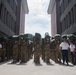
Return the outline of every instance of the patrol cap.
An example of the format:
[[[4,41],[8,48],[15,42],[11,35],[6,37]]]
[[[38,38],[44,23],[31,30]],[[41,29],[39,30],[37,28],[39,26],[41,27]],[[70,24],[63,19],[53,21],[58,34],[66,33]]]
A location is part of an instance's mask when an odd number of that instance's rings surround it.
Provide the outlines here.
[[[35,33],[35,37],[39,37],[40,38],[41,37],[40,33]]]
[[[47,31],[45,34],[45,37],[50,35],[49,34]]]
[[[11,37],[15,40],[19,40],[19,35],[14,35]]]
[[[20,36],[19,34],[19,39],[25,39],[23,37],[25,36],[22,34]]]
[[[50,36],[48,34],[45,38],[45,40],[46,42],[50,42]]]
[[[46,38],[44,39],[48,39],[52,38],[48,35],[44,37]]]
[[[40,33],[35,33],[35,38],[40,40],[41,38],[41,37]]]
[[[68,37],[69,41],[74,42],[76,40],[76,36],[72,34],[68,35]]]
[[[0,41],[8,41],[8,37],[6,36],[1,36],[0,39]]]
[[[31,34],[24,34],[24,39],[30,40],[33,41],[33,35]]]
[[[67,39],[67,35],[62,35],[62,39],[68,40]]]
[[[55,43],[55,39],[51,39],[51,43]]]
[[[56,45],[55,40],[56,39],[51,39],[51,45],[53,48],[54,49]]]
[[[56,39],[61,39],[61,35],[59,34],[57,34],[53,37]]]

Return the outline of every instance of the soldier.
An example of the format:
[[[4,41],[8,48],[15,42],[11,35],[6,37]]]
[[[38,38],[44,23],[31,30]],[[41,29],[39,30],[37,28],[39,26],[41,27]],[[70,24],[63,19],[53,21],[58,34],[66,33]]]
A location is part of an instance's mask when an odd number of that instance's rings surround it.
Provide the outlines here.
[[[34,60],[35,64],[40,64],[40,60],[41,52],[41,35],[38,33],[36,33],[34,39],[34,43],[33,41],[34,45],[33,44],[34,48]]]
[[[21,63],[24,63],[28,61],[28,40],[27,39],[23,39],[21,45]]]
[[[10,41],[7,41],[6,44],[6,52],[7,60],[9,60],[11,56],[10,47]]]
[[[4,61],[5,60],[6,50],[5,43],[6,42],[2,41],[2,46],[1,57],[1,61]]]
[[[56,34],[55,37],[56,48],[55,51],[55,62],[60,63],[61,63],[61,49],[60,51],[59,46],[61,42],[61,38],[60,34]]]
[[[31,46],[32,48],[31,42],[28,42],[31,40],[27,39],[26,41],[28,44],[27,43],[28,50],[27,48],[28,52],[28,61],[31,57]]]
[[[24,34],[24,36],[23,36],[25,40],[26,44],[25,42],[26,48],[25,47],[26,51],[26,59],[28,62],[31,57],[32,51],[31,53],[32,49],[31,39],[31,35],[30,37],[31,34]]]
[[[13,39],[13,62],[12,63],[18,62],[17,61],[17,59],[19,48],[18,36],[15,36]]]
[[[42,49],[42,59],[45,63],[45,50],[44,46],[45,46],[44,38],[42,38],[42,47],[41,45]]]
[[[70,43],[70,47],[69,58],[70,56],[71,54],[71,58],[70,58],[73,65],[75,65],[76,63],[76,36],[72,34],[70,34],[69,36],[68,34],[68,39]]]
[[[55,39],[53,38],[51,38],[51,54],[50,58],[54,61],[55,61],[55,55],[56,57],[55,53],[56,47]]]
[[[13,58],[13,43],[14,42],[10,41],[10,47],[9,45],[10,54],[10,58]]]
[[[19,44],[17,45],[19,45],[18,48],[17,60],[19,62],[21,59],[21,43],[18,41]]]
[[[10,36],[8,37],[9,49],[8,54],[10,59],[13,58],[13,40],[12,36]]]
[[[75,47],[74,58],[74,65],[76,65],[76,37],[75,39]]]
[[[45,61],[46,63],[50,63],[50,49],[51,51],[50,46],[50,36],[48,35],[46,36],[45,37]]]
[[[31,41],[30,46],[30,50],[29,48],[30,52],[30,57],[32,60],[33,54],[33,43]]]
[[[1,59],[2,48],[2,44],[0,40],[0,57]],[[1,60],[0,59],[0,61],[1,61]]]

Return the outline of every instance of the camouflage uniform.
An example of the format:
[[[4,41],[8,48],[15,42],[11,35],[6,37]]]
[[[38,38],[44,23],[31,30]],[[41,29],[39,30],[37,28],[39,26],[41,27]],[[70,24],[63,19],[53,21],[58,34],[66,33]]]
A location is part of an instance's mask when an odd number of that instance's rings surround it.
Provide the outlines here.
[[[13,44],[11,40],[10,42],[10,48],[9,46],[10,52],[10,58],[13,58]]]
[[[7,42],[6,45],[6,54],[7,60],[10,59],[11,55],[10,46],[10,42]]]
[[[31,57],[31,46],[27,40],[27,56],[28,56],[27,60],[29,60]]]
[[[74,59],[75,63],[74,63],[76,66],[76,48],[75,48]],[[76,46],[76,40],[75,42],[75,46]]]
[[[27,62],[28,60],[28,41],[23,40],[21,44],[21,62]]]
[[[1,47],[0,49],[0,59],[2,55],[2,49]],[[2,44],[0,42],[1,46],[2,47]]]
[[[0,57],[1,59],[1,54],[2,48],[0,48]]]
[[[46,44],[45,49],[45,59],[46,63],[49,63],[50,61],[50,44]]]
[[[41,35],[39,34],[35,34],[34,43],[34,61],[36,64],[40,64],[40,60],[41,52]]]
[[[37,44],[37,42],[34,46],[35,51],[34,52],[34,62],[36,63],[40,63],[40,59],[41,49],[40,44]]]
[[[76,52],[75,50],[74,57],[74,62],[75,60],[74,64],[76,65]]]
[[[32,43],[29,43],[28,46],[28,55],[29,57],[27,58],[31,59],[33,55],[32,48],[33,44],[32,46]]]
[[[45,61],[46,63],[50,63],[50,49],[51,51],[50,46],[50,36],[46,36],[45,39]]]
[[[56,41],[56,45],[55,56],[55,62],[57,62],[61,63],[61,50],[59,50],[60,41],[58,40]]]
[[[33,44],[32,43],[28,46],[30,47],[29,50],[29,55],[31,59],[33,56],[33,49],[32,51],[33,47]]]
[[[5,42],[2,42],[2,46],[1,57],[1,61],[4,61],[5,60],[6,52]]]
[[[54,61],[55,61],[55,50],[56,48],[55,39],[51,39],[51,46],[50,44],[51,48],[51,53],[50,56],[51,54],[50,58]]]
[[[19,49],[19,45],[18,41],[15,41],[13,45],[13,62],[17,62],[17,58]]]
[[[59,46],[61,42],[61,35],[59,34],[57,34],[54,36],[55,40],[55,45],[56,43],[55,52],[55,62],[57,62],[61,63],[61,49],[60,51]]]
[[[19,62],[21,58],[21,43],[22,42],[18,41],[18,48],[17,59],[18,63]]]
[[[45,47],[44,39],[43,37],[42,42],[42,47],[41,45],[42,51],[42,59],[45,63],[45,50],[44,45]]]

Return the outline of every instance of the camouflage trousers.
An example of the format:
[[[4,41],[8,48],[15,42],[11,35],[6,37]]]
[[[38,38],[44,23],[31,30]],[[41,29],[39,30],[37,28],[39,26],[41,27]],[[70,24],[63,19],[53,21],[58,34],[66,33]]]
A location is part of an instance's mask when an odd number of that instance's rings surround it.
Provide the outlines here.
[[[6,49],[4,48],[0,50],[0,53],[1,61],[4,61],[6,56]]]
[[[21,50],[21,62],[27,62],[28,60],[28,51],[27,53],[24,49],[22,52]]]
[[[13,61],[17,61],[18,51],[19,50],[15,49],[13,51]]]
[[[54,51],[51,51],[50,54],[50,60],[51,58],[54,62],[55,60]]]
[[[61,57],[62,59],[61,55],[61,52],[60,52],[56,50],[55,51],[54,55],[55,57],[55,62],[61,62]]]
[[[46,51],[45,52],[45,62],[48,62],[46,63],[50,62],[50,51],[48,50]]]
[[[1,58],[1,53],[2,49],[0,49],[0,56]]]
[[[45,61],[45,51],[43,51],[42,54],[42,60]]]
[[[76,51],[74,55],[74,61],[76,66]]]
[[[34,54],[34,62],[36,63],[40,63],[40,53],[37,51],[35,51]]]

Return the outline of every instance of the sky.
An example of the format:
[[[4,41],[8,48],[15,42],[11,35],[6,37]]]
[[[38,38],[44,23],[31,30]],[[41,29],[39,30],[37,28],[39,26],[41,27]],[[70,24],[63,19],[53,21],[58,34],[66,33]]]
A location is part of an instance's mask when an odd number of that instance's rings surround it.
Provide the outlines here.
[[[51,35],[51,17],[47,12],[49,4],[49,1],[51,0],[27,0],[28,3],[29,13],[25,15],[25,33],[30,33],[34,35],[36,34],[34,33],[40,33],[42,37],[44,37],[46,32],[50,33],[48,34]]]

